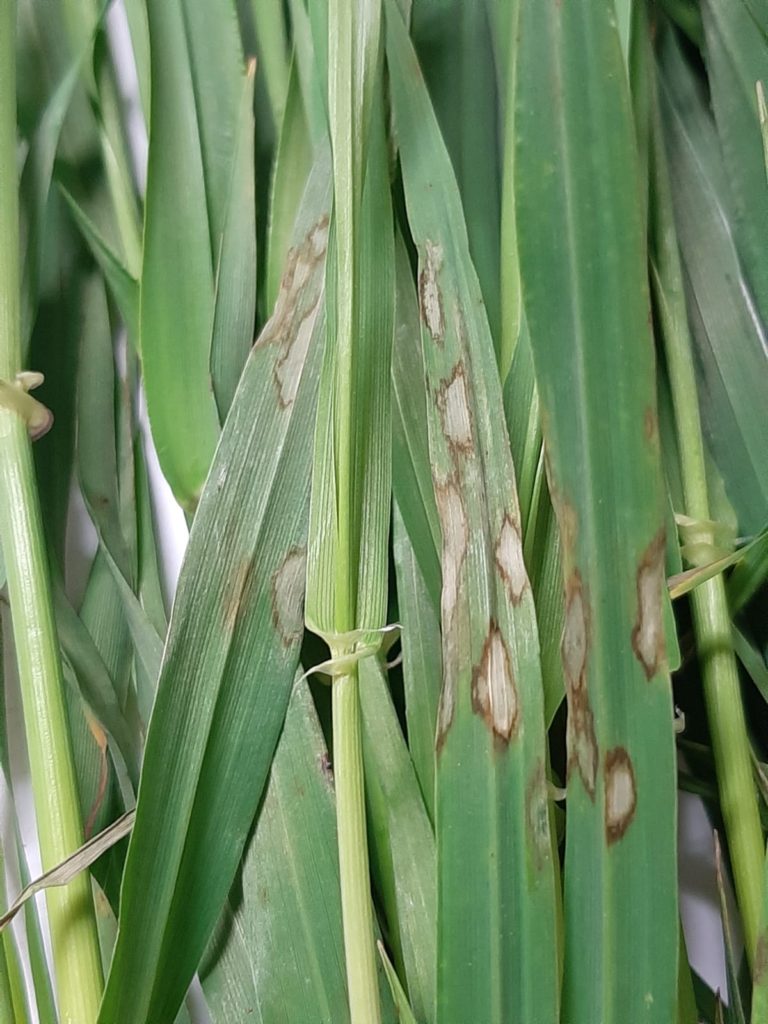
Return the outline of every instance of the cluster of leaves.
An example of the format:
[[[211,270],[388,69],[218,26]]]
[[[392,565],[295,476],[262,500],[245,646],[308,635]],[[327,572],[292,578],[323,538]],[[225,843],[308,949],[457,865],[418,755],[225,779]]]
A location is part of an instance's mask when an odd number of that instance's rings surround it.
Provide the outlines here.
[[[92,836],[136,806],[134,831],[91,866],[106,982],[99,1021],[187,1021],[184,997],[196,973],[213,1021],[418,1021],[422,1024],[764,1021],[768,1015],[768,727],[766,602],[768,495],[768,195],[760,82],[768,83],[768,8],[763,0],[565,0],[360,0],[125,0],[149,149],[145,189],[137,180],[103,7],[94,0],[19,0],[17,49],[24,364],[47,377],[39,393],[55,427],[34,446],[82,821]],[[339,635],[352,635],[359,708],[381,1007],[364,1017],[349,1011],[337,841],[331,699]],[[690,969],[681,937],[677,897],[677,786],[702,795],[722,845],[718,878],[732,874],[745,941],[743,963],[724,912],[730,990],[722,1001]],[[163,594],[139,395],[163,472],[192,528],[173,602]],[[83,501],[99,541],[82,595],[69,580],[71,506]],[[27,903],[24,920],[38,1017],[45,1024],[57,1019],[36,909]],[[336,27],[360,21],[366,33],[364,96],[345,122],[343,83],[360,69]],[[18,1024],[30,1018],[14,937],[4,931],[0,978]],[[351,228],[339,168],[353,131],[366,141],[350,151]],[[402,657],[387,662],[381,630],[399,622]],[[24,860],[21,844],[4,835],[5,855]]]

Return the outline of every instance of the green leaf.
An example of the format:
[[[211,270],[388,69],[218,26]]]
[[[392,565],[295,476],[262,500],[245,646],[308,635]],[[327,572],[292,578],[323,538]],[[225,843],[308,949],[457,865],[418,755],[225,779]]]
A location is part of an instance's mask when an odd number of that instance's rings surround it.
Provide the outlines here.
[[[283,0],[251,0],[257,43],[258,59],[263,68],[274,126],[277,130],[283,122],[290,89],[290,63]]]
[[[688,293],[688,309],[698,362],[699,401],[705,435],[726,484],[727,493],[737,513],[742,533],[753,533],[763,527],[768,500],[768,457],[762,413],[768,386],[768,345],[766,328],[750,296],[750,287],[742,275],[731,222],[729,188],[714,125],[699,87],[671,33],[666,33],[661,51],[660,100],[668,152],[677,230]]]
[[[306,442],[314,415],[323,323],[321,298],[329,203],[327,158],[319,159],[308,185],[276,310],[252,352],[229,415],[192,532],[179,584],[147,741],[137,812],[123,883],[118,939],[101,1011],[102,1024],[129,1017],[138,1024],[172,1019],[199,962],[232,882],[257,807],[285,713],[298,657],[308,509],[310,452]]]
[[[219,435],[219,417],[212,392],[209,359],[214,317],[214,280],[203,158],[198,127],[198,117],[181,0],[150,0],[147,7],[151,49],[151,121],[145,211],[144,247],[140,292],[140,339],[148,412],[160,465],[178,501],[189,513],[195,510]]]
[[[295,55],[292,61],[286,102],[272,174],[267,249],[266,290],[266,310],[271,314],[279,289],[280,276],[287,254],[296,213],[311,165],[312,158],[309,131],[302,99],[298,66],[298,61]]]
[[[65,666],[71,667],[81,698],[113,742],[111,750],[117,768],[123,779],[130,778],[130,784],[126,786],[127,794],[137,784],[139,768],[135,737],[119,704],[113,683],[108,671],[88,631],[60,588],[56,587],[54,591],[54,601],[57,629]]]
[[[248,127],[249,117],[245,116],[246,96],[249,90],[236,10],[235,0],[209,0],[204,5],[192,0],[180,0],[189,66],[194,94],[194,104],[205,185],[205,193],[210,234],[210,248],[215,264],[229,216],[234,167],[238,148],[247,148],[247,129],[243,137],[243,127]],[[162,36],[156,39],[167,59],[168,37]],[[150,37],[152,42],[152,14],[150,5]],[[153,66],[152,87],[155,91],[155,75]],[[164,140],[164,148],[170,145]]]
[[[394,504],[393,513],[393,542],[400,620],[402,628],[403,673],[408,744],[430,820],[435,821],[435,762],[434,749],[439,699],[442,680],[442,663],[439,606],[431,597],[398,504]]]
[[[386,677],[378,660],[372,657],[360,662],[360,678],[366,792],[373,876],[382,899],[390,944],[395,948],[397,962],[402,963],[411,1005],[421,1021],[435,1021],[436,908],[435,841],[418,782],[387,686]]]
[[[742,264],[764,322],[768,319],[768,267],[765,260],[765,240],[768,235],[768,189],[766,185],[766,169],[759,118],[756,85],[768,75],[768,39],[758,30],[745,0],[705,0],[701,5],[706,44],[704,54],[709,77],[712,107],[733,202],[735,239]]]
[[[200,975],[214,1024],[225,1024],[255,1014],[257,1020],[315,1021],[319,1024],[349,1024],[345,976],[341,914],[338,899],[332,898],[339,886],[332,771],[309,690],[302,681],[295,686],[259,815],[229,899],[200,969]]]
[[[211,346],[211,371],[221,421],[225,418],[253,338],[256,279],[256,239],[254,169],[253,105],[254,65],[246,72],[234,0],[216,0],[202,4],[192,0],[182,0],[204,179],[212,264],[215,284],[215,313]]]
[[[555,4],[524,0],[520,15],[515,158],[517,226],[523,294],[541,403],[550,487],[559,524],[566,595],[562,656],[568,700],[568,784],[564,907],[565,927],[564,1019],[576,1024],[619,1019],[669,1022],[674,1016],[677,976],[676,856],[674,834],[676,801],[672,703],[664,641],[664,511],[656,420],[656,399],[637,156],[626,73],[611,0]]]
[[[211,372],[220,415],[223,422],[230,406],[253,340],[256,300],[256,220],[254,178],[254,143],[253,90],[255,69],[252,64],[243,81],[236,130],[236,146],[233,156],[225,219],[218,250],[213,253],[217,260],[216,283],[216,303],[211,350]]]
[[[132,343],[138,347],[139,303],[139,284],[130,274],[124,264],[102,236],[97,227],[68,191],[61,185],[61,191],[71,211],[73,218],[101,271],[124,320]]]
[[[477,0],[468,3],[463,0],[413,0],[412,35],[461,193],[472,259],[477,271],[494,341],[499,345],[500,297],[500,146],[498,136],[499,110],[488,3]]]
[[[379,953],[389,984],[398,1015],[398,1020],[403,1024],[416,1024],[416,1019],[410,1006],[407,995],[402,986],[396,972],[387,955],[383,944],[379,941],[378,946]]]
[[[418,299],[408,256],[402,238],[399,234],[395,252],[396,266],[396,315],[392,362],[393,445],[393,493],[435,612],[439,612],[441,580],[439,555],[440,547],[440,524],[433,490],[428,435],[427,402],[424,385],[424,362],[421,347]]]
[[[46,210],[57,150],[65,118],[72,102],[83,66],[92,49],[94,32],[98,29],[107,3],[99,5],[99,15],[91,24],[89,34],[82,47],[69,58],[64,72],[52,91],[30,143],[19,185],[23,236],[22,247],[23,257],[21,327],[22,350],[26,353],[34,324],[46,243],[45,230]]]
[[[409,227],[419,255],[419,286],[432,474],[442,536],[443,686],[438,716],[436,829],[438,861],[438,942],[437,1019],[446,1024],[506,1020],[554,1021],[558,1015],[555,883],[546,799],[544,722],[535,616],[528,578],[523,564],[520,519],[493,344],[470,254],[458,188],[417,61],[397,7],[387,4],[387,52]]]

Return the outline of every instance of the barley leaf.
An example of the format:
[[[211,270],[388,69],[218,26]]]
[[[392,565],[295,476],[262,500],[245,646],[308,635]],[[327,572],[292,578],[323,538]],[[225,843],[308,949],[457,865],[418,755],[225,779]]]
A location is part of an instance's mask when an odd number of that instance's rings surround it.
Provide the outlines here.
[[[634,132],[626,74],[611,0],[548,6],[525,0],[520,13],[515,156],[518,241],[523,292],[541,404],[550,486],[559,526],[566,597],[562,657],[568,701],[568,786],[564,908],[565,934],[563,1017],[576,1024],[616,1018],[669,1022],[675,1011],[677,945],[674,748],[671,698],[664,642],[664,515],[656,421],[654,368]]]
[[[147,178],[143,259],[140,290],[140,341],[149,417],[161,467],[180,503],[191,513],[197,504],[218,438],[219,418],[211,387],[209,360],[214,316],[214,280],[204,169],[193,80],[187,44],[181,0],[151,0],[147,7],[151,52],[151,126]]]
[[[323,324],[321,299],[329,201],[327,160],[320,159],[308,184],[276,309],[251,355],[232,408],[193,529],[179,585],[147,741],[137,815],[124,876],[118,939],[101,1011],[102,1024],[128,1016],[138,1024],[172,1019],[205,949],[233,879],[255,813],[284,716],[298,657],[308,512],[310,455],[306,440],[313,419]]]
[[[520,519],[492,340],[471,258],[457,184],[402,18],[394,2],[387,5],[387,49],[409,227],[419,255],[419,281],[432,474],[442,536],[442,575],[443,685],[438,716],[436,825],[438,868],[438,939],[437,1018],[446,1024],[472,1019],[554,1021],[557,1015],[554,877],[546,802],[543,710],[536,625],[529,582],[523,562]]]

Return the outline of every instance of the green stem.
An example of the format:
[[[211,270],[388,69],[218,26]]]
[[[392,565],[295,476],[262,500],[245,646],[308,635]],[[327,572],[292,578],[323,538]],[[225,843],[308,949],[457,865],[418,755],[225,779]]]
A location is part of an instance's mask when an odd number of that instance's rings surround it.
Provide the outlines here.
[[[358,0],[331,0],[329,7],[329,102],[334,184],[334,215],[336,231],[336,330],[337,362],[335,386],[335,436],[337,521],[334,608],[335,632],[345,634],[357,625],[357,546],[354,525],[361,510],[354,508],[355,408],[355,344],[358,315],[358,233],[361,211],[364,157],[362,99],[355,94],[355,35]],[[380,1015],[367,842],[358,672],[356,668],[333,681],[333,709],[334,755],[342,911],[351,1024],[380,1024]],[[351,653],[347,646],[332,647],[333,657]]]
[[[67,724],[59,650],[54,623],[39,504],[30,442],[25,424],[16,412],[0,407],[0,539],[6,563],[12,619],[43,868],[48,870],[82,844],[82,827]],[[15,48],[16,3],[12,0],[0,0],[0,259],[0,378],[11,382],[22,368],[20,361],[18,205],[16,147]],[[102,987],[101,965],[89,877],[85,873],[67,887],[48,891],[47,902],[62,1024],[88,1024],[96,1019]]]
[[[338,828],[338,841],[344,938],[351,1024],[380,1024],[379,996],[373,940],[374,926],[370,890],[369,862],[366,831],[360,702],[358,673],[356,667],[351,673],[337,678],[333,685],[334,770]]]
[[[751,962],[755,950],[762,883],[763,844],[757,799],[752,773],[751,752],[731,634],[731,620],[722,574],[696,587],[691,596],[695,634],[717,776],[720,801],[732,863],[736,893],[744,928],[746,950]],[[685,300],[659,123],[656,115],[654,130],[655,255],[659,267],[653,266],[655,292],[662,329],[680,453],[680,463],[686,514],[703,523],[710,520],[706,467],[695,374]],[[714,543],[702,526],[702,540]]]

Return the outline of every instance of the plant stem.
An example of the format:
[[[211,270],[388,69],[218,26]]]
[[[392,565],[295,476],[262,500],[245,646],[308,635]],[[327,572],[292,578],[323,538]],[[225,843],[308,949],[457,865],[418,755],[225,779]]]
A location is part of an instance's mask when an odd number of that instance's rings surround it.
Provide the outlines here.
[[[49,869],[82,844],[82,827],[64,703],[60,657],[53,616],[40,510],[30,442],[25,424],[16,412],[0,407],[0,537],[6,564],[12,617],[43,869]],[[16,0],[0,0],[0,248],[0,378],[12,383],[21,371],[15,75]],[[102,986],[101,964],[89,877],[84,873],[66,888],[48,890],[47,903],[62,1024],[89,1024],[97,1018]]]
[[[374,927],[371,900],[366,825],[359,688],[357,668],[347,675],[336,678],[333,684],[334,765],[343,924],[351,1021],[355,1024],[378,1024],[380,1019],[378,986],[373,945]]]
[[[743,707],[737,665],[731,637],[731,622],[723,578],[721,574],[700,585],[690,596],[705,699],[715,761],[721,807],[731,857],[736,892],[744,928],[746,950],[751,963],[757,939],[759,906],[762,889],[763,842],[751,761],[751,751]],[[655,142],[656,252],[658,268],[653,267],[654,285],[663,336],[680,453],[680,464],[686,513],[703,524],[710,520],[706,467],[692,350],[668,185],[657,119],[654,128]],[[706,527],[702,526],[702,541],[706,541]]]
[[[366,118],[365,101],[366,69],[359,68],[356,32],[375,4],[358,6],[359,0],[329,0],[329,104],[334,184],[334,214],[336,229],[336,335],[337,357],[335,386],[336,530],[334,622],[337,635],[353,630],[357,624],[357,560],[366,555],[358,549],[356,525],[363,510],[354,507],[355,411],[355,368],[360,278],[358,241],[362,202]],[[356,667],[333,680],[333,712],[334,753],[342,911],[351,1024],[379,1024],[380,1015],[367,842],[358,672]],[[331,644],[334,658],[352,653],[348,646]]]

